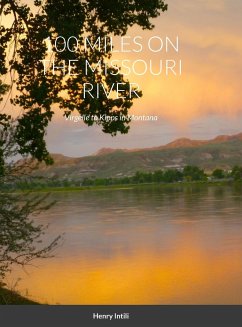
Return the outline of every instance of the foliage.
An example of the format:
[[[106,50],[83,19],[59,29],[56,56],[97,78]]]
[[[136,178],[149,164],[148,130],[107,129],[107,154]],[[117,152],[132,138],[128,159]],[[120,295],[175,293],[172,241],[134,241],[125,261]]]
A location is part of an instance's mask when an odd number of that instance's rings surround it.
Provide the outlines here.
[[[225,178],[225,173],[223,169],[218,169],[218,168],[214,170],[212,174],[213,177],[217,179],[221,179]]]
[[[234,166],[232,170],[231,175],[234,179],[235,180],[241,180],[242,178],[242,167],[238,166]]]
[[[9,290],[0,287],[0,305],[38,305],[38,303],[27,299],[19,294],[14,290]]]
[[[206,175],[203,169],[196,167],[187,166],[182,169],[170,169],[158,170],[151,172],[146,172],[138,171],[133,175],[113,178],[111,177],[106,178],[94,177],[87,177],[80,179],[69,179],[53,177],[47,179],[40,176],[33,179],[27,178],[21,179],[15,184],[6,184],[0,188],[7,190],[17,189],[26,190],[42,190],[56,188],[54,189],[63,188],[78,188],[80,187],[99,186],[126,185],[131,184],[172,183],[181,182],[203,182],[208,180],[209,176],[211,180],[218,179],[230,181],[242,180],[242,167],[235,166],[232,171],[225,171],[222,169],[215,169],[210,175]],[[194,176],[191,172],[191,169],[194,173]]]
[[[129,94],[130,84],[118,70],[108,64],[106,75],[102,70],[86,75],[82,72],[86,59],[91,65],[100,62],[103,69],[105,61],[112,57],[112,49],[111,45],[106,51],[96,48],[84,49],[84,36],[89,38],[92,43],[99,37],[103,40],[114,35],[125,35],[129,27],[136,24],[145,29],[153,29],[151,19],[159,16],[160,12],[168,10],[163,0],[119,0],[115,1],[105,0],[34,0],[31,5],[27,5],[25,1],[17,0],[2,0],[0,6],[0,12],[3,22],[7,19],[11,21],[11,26],[2,23],[0,30],[0,76],[10,75],[11,81],[11,94],[15,94],[11,100],[13,105],[18,105],[23,109],[23,113],[18,120],[17,137],[20,154],[30,154],[39,160],[50,161],[44,138],[46,129],[54,114],[53,105],[57,105],[65,116],[76,110],[82,115],[87,114],[91,115],[126,116],[135,98],[134,93],[129,97],[120,98],[114,97],[108,99],[105,95],[105,91],[109,93],[113,84],[124,83],[125,95]],[[51,58],[55,60],[55,66],[63,66],[63,61],[76,60],[71,76],[67,76],[61,69],[54,75],[49,71],[44,73],[42,60],[48,58],[47,46],[45,41],[48,37],[53,45],[58,36],[66,38],[76,36],[79,45],[76,49],[74,43],[70,45],[70,51],[56,51],[54,46]],[[128,133],[130,118],[126,119],[116,121],[99,119],[94,122],[101,125],[104,132],[114,135],[118,132]],[[100,82],[105,85],[105,90],[101,90],[99,98],[83,98],[83,83],[95,84]],[[93,125],[94,121],[89,119],[86,124]]]
[[[29,263],[34,259],[39,258],[44,258],[49,257],[52,251],[57,245],[60,237],[58,237],[51,242],[48,246],[41,246],[41,239],[44,233],[44,226],[35,224],[29,217],[39,213],[40,211],[47,210],[50,204],[43,204],[46,197],[36,195],[24,194],[21,195],[1,193],[0,202],[0,223],[1,227],[0,234],[0,282],[5,276],[6,272],[9,272],[14,264],[22,265],[23,266]]]
[[[198,167],[194,166],[186,166],[183,171],[183,175],[186,180],[189,181],[195,181],[204,180],[206,179],[206,175],[203,170]]]
[[[16,163],[10,160],[18,153],[18,146],[15,141],[16,127],[13,122],[9,122],[0,127],[0,184],[2,191],[0,189],[0,280],[0,288],[7,272],[11,271],[14,264],[21,265],[26,265],[36,258],[44,258],[49,257],[59,242],[60,237],[56,238],[47,245],[41,245],[42,237],[45,231],[45,226],[37,225],[33,220],[33,216],[48,208],[53,204],[46,200],[49,195],[41,196],[25,192],[25,193],[8,192],[4,191],[4,186],[9,184],[14,185],[26,175],[26,177],[31,169],[31,165],[26,163],[29,161],[22,160]]]
[[[182,180],[183,174],[179,171],[175,169],[168,169],[167,171],[166,169],[163,175],[163,181],[167,183],[177,182],[178,181]]]
[[[189,172],[189,181],[203,181],[206,179],[206,175],[203,170],[197,167],[190,166],[186,166],[181,170],[175,169],[171,169],[159,170],[152,172],[143,172],[139,171],[133,176],[128,177],[112,178],[105,178],[101,179],[99,178],[95,179],[89,178],[85,178],[82,183],[83,186],[87,186],[94,185],[92,186],[104,185],[127,184],[131,184],[154,183],[172,183],[186,181],[188,180],[187,175]]]

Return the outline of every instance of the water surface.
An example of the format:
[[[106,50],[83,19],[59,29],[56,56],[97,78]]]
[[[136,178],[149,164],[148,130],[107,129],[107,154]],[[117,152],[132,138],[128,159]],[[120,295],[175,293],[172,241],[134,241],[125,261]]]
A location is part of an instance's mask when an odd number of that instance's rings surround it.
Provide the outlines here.
[[[108,190],[56,193],[52,195],[58,203],[47,212],[38,216],[37,221],[44,224],[50,224],[48,235],[49,239],[64,232],[64,243],[56,252],[56,257],[35,263],[36,267],[27,267],[27,272],[17,271],[8,279],[11,284],[20,276],[19,289],[33,299],[51,304],[221,304],[242,304],[242,190],[230,187],[200,187],[194,186],[165,188],[156,186],[137,189]]]

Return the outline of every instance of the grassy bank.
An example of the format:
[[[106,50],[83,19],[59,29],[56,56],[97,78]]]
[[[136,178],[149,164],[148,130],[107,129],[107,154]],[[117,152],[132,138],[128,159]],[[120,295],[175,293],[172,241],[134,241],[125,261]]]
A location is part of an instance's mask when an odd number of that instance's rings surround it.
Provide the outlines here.
[[[38,303],[30,300],[22,296],[16,292],[8,290],[4,288],[0,287],[0,305],[38,305]]]
[[[150,183],[128,184],[118,184],[112,185],[88,186],[72,187],[66,186],[68,187],[53,187],[33,188],[28,190],[35,192],[63,192],[86,191],[90,190],[94,191],[111,190],[134,189],[140,188],[144,188],[148,186],[151,187],[153,186],[163,188],[183,187],[192,186],[202,186],[200,185],[209,186],[242,186],[242,181],[230,181],[222,180],[220,181],[207,181],[185,182],[163,183]]]

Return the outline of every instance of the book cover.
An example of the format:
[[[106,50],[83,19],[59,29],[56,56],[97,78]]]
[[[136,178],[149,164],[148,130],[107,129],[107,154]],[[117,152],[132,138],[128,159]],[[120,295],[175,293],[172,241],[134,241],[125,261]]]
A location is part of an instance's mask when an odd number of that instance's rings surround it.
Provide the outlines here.
[[[60,311],[74,305],[81,309],[88,308],[90,323],[124,320],[131,323],[132,308],[171,308],[196,306],[229,306],[241,310],[242,298],[242,115],[241,85],[242,23],[242,3],[237,0],[184,0],[124,0],[120,1],[92,0],[1,0],[0,55],[0,305],[46,304],[50,307],[59,304]]]

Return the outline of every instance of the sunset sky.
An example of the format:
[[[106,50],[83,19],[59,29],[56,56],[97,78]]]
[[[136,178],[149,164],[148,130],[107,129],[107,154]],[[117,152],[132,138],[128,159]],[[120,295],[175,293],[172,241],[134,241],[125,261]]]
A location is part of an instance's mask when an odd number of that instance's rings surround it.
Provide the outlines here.
[[[148,73],[143,77],[130,76],[129,80],[140,84],[144,94],[143,98],[136,101],[131,113],[136,114],[158,115],[159,119],[155,122],[132,123],[130,131],[128,135],[113,137],[103,134],[98,126],[89,128],[80,123],[67,122],[58,114],[50,125],[47,137],[49,151],[72,156],[81,156],[94,153],[102,147],[125,148],[149,147],[161,145],[180,137],[188,137],[198,139],[208,139],[220,134],[232,134],[242,132],[242,100],[241,93],[242,71],[242,21],[241,17],[242,7],[242,0],[183,0],[167,0],[169,7],[167,12],[162,14],[159,18],[154,20],[155,27],[154,31],[143,31],[135,26],[127,34],[131,36],[142,35],[146,40],[153,35],[174,37],[179,36],[180,44],[180,53],[175,57],[183,59],[183,73],[181,77],[175,77],[153,76]],[[145,50],[142,54],[122,54],[123,59],[140,59],[156,61],[166,56],[161,53],[161,58]]]

